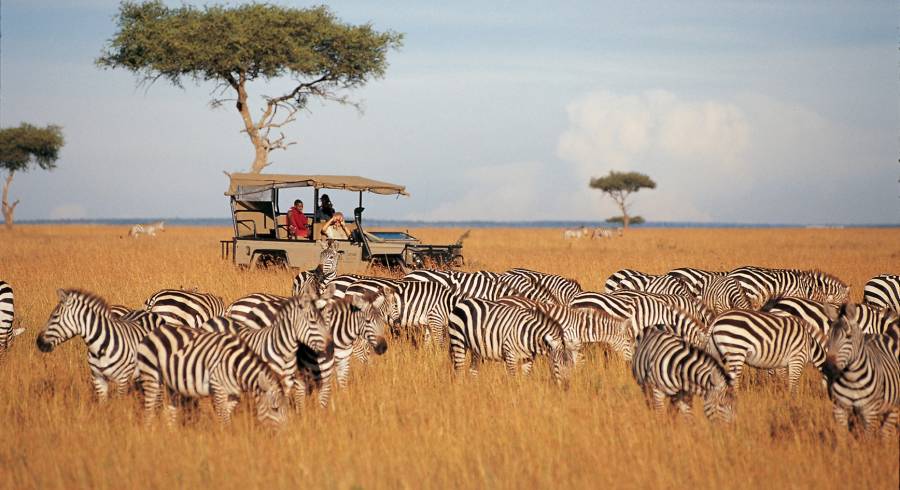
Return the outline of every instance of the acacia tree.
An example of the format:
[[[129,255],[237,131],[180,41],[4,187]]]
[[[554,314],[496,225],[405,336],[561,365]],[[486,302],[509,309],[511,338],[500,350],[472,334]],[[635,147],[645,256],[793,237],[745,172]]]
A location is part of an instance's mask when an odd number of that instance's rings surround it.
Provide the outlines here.
[[[14,212],[20,200],[9,203],[9,188],[16,172],[26,172],[33,164],[44,170],[52,170],[56,165],[60,150],[65,143],[60,126],[49,125],[44,128],[40,128],[23,122],[20,126],[0,129],[0,167],[7,172],[2,191],[2,211],[7,229],[12,229],[14,218]]]
[[[352,25],[342,23],[324,6],[298,9],[266,4],[250,4],[233,7],[207,6],[200,9],[190,6],[170,8],[158,0],[139,3],[127,1],[122,3],[117,16],[118,29],[96,62],[102,68],[122,68],[134,72],[142,83],[151,83],[161,78],[181,88],[185,79],[216,83],[216,94],[210,104],[215,107],[232,100],[243,122],[244,129],[256,153],[250,171],[258,173],[269,164],[269,152],[290,146],[280,128],[295,120],[295,115],[314,99],[360,106],[347,98],[343,91],[360,87],[373,78],[382,78],[387,67],[386,51],[400,47],[403,35],[392,31],[378,32],[370,24]],[[290,77],[293,81],[291,90],[278,95],[265,96],[259,117],[254,120],[248,101],[247,83],[259,80],[267,82],[279,77]],[[273,129],[279,132],[279,136],[271,135]],[[229,92],[236,98],[224,98]]]
[[[621,217],[623,224],[623,228],[627,229],[630,219],[628,213],[629,204],[628,199],[631,194],[644,188],[653,189],[656,187],[656,183],[648,176],[644,174],[636,172],[623,172],[611,171],[607,176],[591,179],[589,184],[591,188],[599,189],[604,193],[610,196],[617,204],[622,214]]]

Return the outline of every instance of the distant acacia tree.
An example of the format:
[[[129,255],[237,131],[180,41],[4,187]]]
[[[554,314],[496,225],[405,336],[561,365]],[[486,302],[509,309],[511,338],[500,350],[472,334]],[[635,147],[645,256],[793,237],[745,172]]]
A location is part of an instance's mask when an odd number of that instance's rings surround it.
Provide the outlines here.
[[[7,229],[11,229],[14,221],[14,211],[20,201],[16,200],[10,204],[8,195],[10,185],[16,172],[26,172],[33,164],[44,170],[51,170],[55,168],[59,153],[65,143],[60,126],[49,125],[44,128],[40,128],[23,122],[20,126],[0,129],[0,167],[7,172],[2,191],[2,211]]]
[[[644,174],[636,172],[623,172],[611,171],[608,175],[603,177],[593,178],[590,181],[590,187],[600,190],[611,197],[617,204],[621,212],[621,217],[624,230],[628,227],[630,220],[628,213],[629,204],[628,199],[631,194],[645,188],[652,189],[656,188],[656,183],[648,176]]]
[[[629,216],[629,224],[639,225],[645,223],[644,217],[640,216]],[[624,224],[624,216],[616,216],[605,219],[606,223]]]
[[[185,78],[200,82],[217,82],[219,95],[232,90],[236,99],[214,98],[210,105],[216,107],[229,100],[233,102],[256,153],[250,170],[258,174],[268,163],[269,151],[289,147],[282,132],[276,137],[270,133],[295,120],[295,115],[313,99],[333,101],[360,107],[339,92],[360,87],[371,79],[383,77],[387,66],[386,53],[401,46],[403,35],[392,31],[378,32],[369,24],[353,25],[342,23],[324,6],[298,9],[266,4],[249,4],[233,7],[207,6],[200,9],[185,5],[170,9],[160,1],[138,2],[125,1],[120,6],[117,18],[118,30],[105,47],[96,64],[105,68],[124,68],[137,74],[142,82],[153,82],[162,77],[180,88]],[[247,83],[261,79],[266,81],[289,76],[293,81],[292,89],[280,95],[264,97],[265,104],[259,117],[254,120],[248,102]]]

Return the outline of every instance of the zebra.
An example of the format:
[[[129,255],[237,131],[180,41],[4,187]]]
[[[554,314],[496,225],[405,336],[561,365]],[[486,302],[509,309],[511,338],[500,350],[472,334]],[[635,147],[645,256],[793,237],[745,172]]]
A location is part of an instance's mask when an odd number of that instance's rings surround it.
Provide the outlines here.
[[[834,304],[849,302],[849,287],[835,277],[820,271],[814,271],[791,269],[769,269],[752,266],[745,266],[733,270],[726,275],[737,280],[744,289],[753,308],[758,308],[774,297],[801,297]]]
[[[458,293],[454,286],[447,287],[438,282],[408,281],[397,281],[389,293],[394,297],[386,302],[384,308],[388,310],[387,319],[395,328],[403,328],[409,334],[416,330],[423,330],[425,343],[433,341],[440,346],[443,342],[444,334],[448,321],[450,309],[459,297]]]
[[[763,306],[762,311],[783,315],[789,315],[803,319],[812,326],[824,336],[828,336],[831,320],[826,312],[831,305],[803,298],[773,298]],[[881,309],[868,304],[860,304],[851,310],[853,314],[852,319],[860,328],[864,334],[884,334],[895,324],[900,324],[900,316],[891,310]]]
[[[682,310],[698,320],[704,326],[711,322],[716,315],[701,302],[692,297],[674,294],[662,294],[643,291],[620,290],[610,294],[611,295],[629,299],[632,301],[639,298],[651,298],[657,301]]]
[[[689,312],[664,300],[653,294],[637,292],[617,292],[616,296],[623,296],[631,299],[631,311],[630,316],[632,328],[631,335],[635,339],[645,327],[661,324],[666,325],[671,331],[699,348],[703,348],[707,345],[708,334],[704,323]]]
[[[641,291],[662,294],[671,294],[685,296],[690,296],[691,294],[688,289],[677,277],[669,275],[653,275],[630,269],[622,269],[615,272],[606,280],[604,292],[609,293],[624,289],[625,290]]]
[[[328,304],[326,300],[307,295],[300,295],[285,301],[271,320],[266,321],[264,326],[257,328],[249,327],[236,318],[222,316],[212,318],[200,326],[201,330],[212,332],[236,334],[261,358],[270,365],[289,393],[298,377],[297,362],[297,352],[304,346],[330,359],[334,351],[334,345],[324,315],[324,310]],[[295,399],[299,399],[295,391]]]
[[[301,291],[306,284],[312,282],[320,294],[326,286],[337,277],[337,270],[339,263],[340,257],[343,252],[338,250],[333,239],[318,240],[321,249],[318,266],[313,270],[300,272],[294,279],[292,283],[292,292],[294,296],[301,294]]]
[[[225,310],[223,316],[230,318],[251,329],[260,329],[272,324],[279,311],[291,298],[265,293],[252,293],[236,300],[229,305]]]
[[[644,328],[638,337],[632,362],[632,374],[653,408],[658,411],[664,409],[664,402],[667,397],[684,416],[691,416],[693,394],[700,395],[704,397],[704,413],[710,421],[720,420],[726,423],[732,422],[735,417],[734,402],[734,377],[710,354],[657,326],[649,326]]]
[[[711,278],[725,276],[727,272],[721,271],[711,271],[695,268],[684,267],[671,270],[665,275],[673,276],[682,281],[682,282],[692,296],[700,298],[706,285]]]
[[[555,293],[543,285],[533,280],[528,275],[512,273],[513,274],[505,274],[499,278],[498,283],[512,292],[504,292],[497,289],[497,294],[493,295],[497,298],[499,293],[504,296],[515,295],[527,298],[533,300],[548,303],[562,304]]]
[[[449,355],[454,371],[459,372],[465,363],[466,352],[471,351],[470,373],[477,376],[479,363],[483,360],[504,361],[508,374],[513,375],[518,371],[519,362],[523,362],[522,373],[529,374],[538,355],[549,354],[552,376],[556,384],[568,387],[568,372],[574,364],[574,353],[580,346],[565,337],[559,324],[544,317],[540,320],[525,309],[500,304],[487,300],[468,298],[457,303],[450,314],[448,330],[449,344]]]
[[[15,315],[14,306],[14,296],[12,287],[7,282],[0,280],[0,362],[2,362],[14,338],[24,333],[25,328],[14,328],[13,324]]]
[[[866,432],[871,433],[880,428],[883,439],[894,438],[896,427],[900,421],[900,357],[896,349],[896,339],[890,339],[883,335],[864,336],[860,328],[853,320],[855,305],[842,305],[839,310],[828,308],[829,317],[832,322],[827,344],[827,358],[824,370],[829,382],[829,396],[833,403],[833,414],[837,423],[844,428],[849,428],[849,413],[857,413],[862,419]]]
[[[379,294],[370,293],[365,295],[349,295],[329,302],[325,309],[324,315],[329,325],[334,344],[333,356],[314,352],[306,346],[301,346],[296,353],[299,373],[297,395],[298,406],[306,396],[318,389],[318,404],[324,408],[329,404],[333,381],[337,380],[338,387],[346,388],[349,377],[350,357],[356,349],[357,341],[361,339],[378,355],[384,354],[388,348],[384,335],[386,321],[381,310],[381,305],[389,295],[385,293]]]
[[[44,329],[37,337],[36,346],[43,352],[50,352],[58,345],[76,336],[82,336],[88,351],[88,362],[91,372],[94,391],[99,401],[104,403],[108,398],[109,382],[116,383],[117,395],[123,395],[129,386],[137,378],[136,365],[136,346],[153,327],[159,324],[159,319],[153,320],[153,316],[147,315],[149,322],[129,321],[113,316],[105,300],[89,292],[74,289],[66,290],[61,289],[57,291],[59,302],[52,312]]]
[[[437,282],[447,287],[455,287],[460,297],[469,297],[493,300],[508,296],[519,295],[524,295],[536,300],[551,299],[551,294],[545,290],[538,292],[527,278],[520,278],[523,282],[522,287],[528,291],[523,292],[513,286],[500,274],[490,271],[478,271],[474,272],[452,271],[416,270],[404,276],[403,281]]]
[[[699,299],[702,304],[711,311],[712,315],[718,315],[728,310],[737,309],[742,309],[747,310],[751,309],[751,304],[744,290],[738,281],[733,278],[722,275],[711,275],[707,279],[701,291]]]
[[[863,303],[873,305],[877,307],[892,309],[896,312],[900,313],[900,275],[892,274],[882,274],[872,278],[865,284],[864,289]]]
[[[546,316],[561,326],[566,337],[580,344],[589,343],[605,343],[618,352],[622,353],[625,360],[630,360],[632,344],[631,339],[628,334],[632,327],[629,319],[618,318],[593,309],[579,309],[558,305],[545,303],[514,296],[498,299],[497,303],[526,309],[537,316]],[[580,356],[576,350],[575,355],[576,364]]]
[[[178,403],[183,398],[193,399],[212,395],[215,413],[221,423],[230,423],[232,413],[242,394],[248,392],[254,396],[258,421],[278,426],[286,420],[285,397],[288,387],[280,383],[278,375],[269,364],[254,352],[237,334],[212,332],[176,326],[166,325],[155,330],[146,336],[137,347],[137,370],[143,394],[145,421],[149,423],[162,401],[163,386],[168,394],[168,402],[166,408],[168,423],[175,423]]]
[[[111,314],[117,317],[121,317],[134,311],[138,311],[123,305],[110,305],[109,308]]]
[[[219,297],[211,294],[198,292],[172,289],[163,289],[153,294],[145,303],[145,310],[160,314],[168,323],[193,328],[199,327],[205,320],[224,314],[224,301]]]
[[[788,385],[791,394],[796,395],[798,391],[798,382],[804,367],[809,362],[820,365],[824,360],[824,356],[807,323],[796,318],[755,311],[732,310],[717,317],[710,328],[707,350],[724,363],[728,372],[734,374],[735,384],[740,382],[744,363],[757,368],[787,370]]]
[[[138,238],[142,234],[149,236],[155,236],[157,231],[165,231],[164,225],[164,221],[157,221],[152,223],[138,224],[135,225],[130,228],[128,235],[133,238]]]
[[[568,305],[573,308],[593,308],[615,317],[624,318],[628,318],[633,315],[632,302],[630,298],[613,294],[590,292],[583,292],[572,299]]]
[[[499,277],[502,279],[508,279],[512,277],[519,276],[529,279],[533,284],[550,292],[556,302],[562,305],[568,304],[574,297],[583,292],[582,288],[578,282],[561,276],[522,268],[515,268],[507,271]]]

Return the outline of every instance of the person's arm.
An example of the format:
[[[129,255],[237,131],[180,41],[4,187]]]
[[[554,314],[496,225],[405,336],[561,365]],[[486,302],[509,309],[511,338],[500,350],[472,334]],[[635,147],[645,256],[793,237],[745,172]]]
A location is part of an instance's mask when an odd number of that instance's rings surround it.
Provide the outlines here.
[[[333,223],[333,219],[328,219],[324,224],[320,230],[320,234],[323,238],[327,238],[327,235],[326,231]]]

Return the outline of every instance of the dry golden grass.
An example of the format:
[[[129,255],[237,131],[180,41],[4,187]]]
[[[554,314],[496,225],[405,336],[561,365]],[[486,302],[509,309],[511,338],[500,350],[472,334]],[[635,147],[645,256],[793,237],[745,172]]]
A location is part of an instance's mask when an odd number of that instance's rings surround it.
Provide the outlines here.
[[[13,232],[0,232],[0,273],[16,290],[17,322],[29,329],[13,346],[0,373],[0,488],[265,487],[580,487],[755,488],[759,487],[898,488],[898,444],[856,439],[834,428],[829,403],[817,381],[807,372],[798,398],[790,399],[782,385],[759,378],[739,393],[737,423],[732,427],[712,427],[699,415],[692,425],[650,412],[624,363],[592,349],[567,393],[551,385],[546,364],[539,363],[532,378],[508,378],[500,365],[487,365],[480,379],[452,379],[446,353],[395,344],[368,367],[353,367],[350,389],[336,394],[332,410],[306,409],[277,434],[262,430],[243,404],[232,427],[217,427],[207,405],[194,421],[180,428],[143,427],[138,403],[134,395],[99,406],[92,399],[83,343],[73,340],[50,354],[38,353],[33,341],[56,303],[56,288],[78,287],[97,292],[112,302],[138,307],[155,289],[193,285],[231,300],[254,290],[288,294],[291,278],[290,272],[240,272],[218,258],[218,239],[229,236],[226,228],[173,228],[155,239],[121,240],[122,228],[79,226],[20,226]],[[587,289],[597,290],[612,271],[626,266],[657,274],[678,266],[726,269],[745,264],[825,269],[851,283],[856,301],[867,278],[900,267],[900,230],[740,230],[635,230],[624,238],[600,241],[563,241],[560,230],[474,230],[466,244],[467,268],[501,270],[518,265],[574,277]],[[437,242],[454,240],[462,230],[422,229],[413,233]]]

